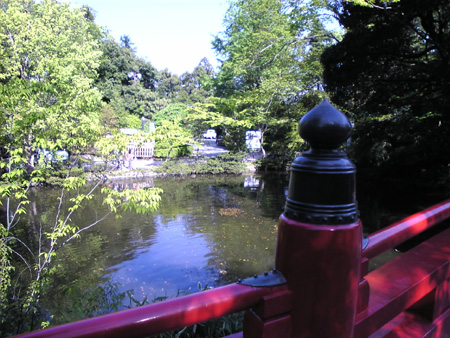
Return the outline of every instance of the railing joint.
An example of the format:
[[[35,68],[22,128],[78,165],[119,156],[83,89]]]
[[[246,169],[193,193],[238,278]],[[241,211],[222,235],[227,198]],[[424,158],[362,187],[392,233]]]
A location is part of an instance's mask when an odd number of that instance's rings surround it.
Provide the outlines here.
[[[285,278],[281,272],[275,269],[270,272],[266,272],[261,275],[255,275],[252,277],[242,280],[238,280],[237,284],[255,287],[273,287],[278,286],[285,285],[287,282]]]

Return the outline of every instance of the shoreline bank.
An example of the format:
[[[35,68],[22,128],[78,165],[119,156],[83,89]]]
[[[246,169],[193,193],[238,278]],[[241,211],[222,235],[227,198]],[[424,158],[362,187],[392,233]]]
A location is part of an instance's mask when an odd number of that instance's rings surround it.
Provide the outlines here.
[[[154,177],[175,176],[162,172],[158,172],[156,169],[165,163],[165,160],[159,160],[155,159],[147,160],[136,159],[131,162],[132,169],[125,168],[112,170],[105,175],[108,180],[121,179],[139,178],[148,177]],[[254,163],[257,159],[253,156],[248,156],[244,161],[246,168],[241,174],[251,173],[255,173],[257,169]],[[206,159],[204,158],[187,158],[185,159],[179,159],[177,162],[194,164],[197,161],[201,161]],[[197,175],[196,173],[191,175]]]

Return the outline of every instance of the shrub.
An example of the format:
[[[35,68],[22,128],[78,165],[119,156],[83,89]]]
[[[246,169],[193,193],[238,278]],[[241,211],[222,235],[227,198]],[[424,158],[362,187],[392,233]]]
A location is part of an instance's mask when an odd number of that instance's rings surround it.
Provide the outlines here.
[[[170,153],[170,157],[184,157],[191,156],[193,153],[193,147],[190,145],[185,145],[177,147],[176,147],[172,149]],[[155,149],[154,152],[154,157],[159,158],[167,158],[169,153],[170,149],[166,148],[162,149]]]
[[[290,156],[283,153],[272,153],[267,156],[256,161],[255,163],[258,171],[284,171],[288,169],[291,163],[295,157],[294,155]]]
[[[188,163],[187,162],[171,161],[167,161],[157,169],[158,172],[174,176],[183,176],[197,174],[240,174],[244,172],[246,167],[245,163],[243,161],[246,155],[245,153],[226,153],[220,155],[215,158],[209,158],[205,160],[205,158],[201,158],[196,161]]]

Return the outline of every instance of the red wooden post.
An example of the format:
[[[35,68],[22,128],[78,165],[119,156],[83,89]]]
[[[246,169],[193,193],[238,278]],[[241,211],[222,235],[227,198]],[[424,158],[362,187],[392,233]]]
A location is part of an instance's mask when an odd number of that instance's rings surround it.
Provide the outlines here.
[[[345,152],[337,149],[349,138],[351,131],[351,125],[348,119],[338,110],[325,100],[301,119],[299,125],[299,135],[310,144],[311,150],[302,154],[292,164],[288,196],[284,213],[280,216],[275,267],[283,274],[293,295],[293,301],[291,313],[292,337],[351,338],[353,333],[360,273],[362,237],[362,228],[358,215],[355,193],[355,167],[347,157]]]

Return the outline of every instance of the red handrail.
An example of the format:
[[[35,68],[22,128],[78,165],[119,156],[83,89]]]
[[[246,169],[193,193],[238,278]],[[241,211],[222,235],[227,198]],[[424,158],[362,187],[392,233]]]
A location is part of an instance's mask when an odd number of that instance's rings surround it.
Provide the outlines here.
[[[391,249],[398,245],[432,227],[450,217],[450,199],[449,199],[410,216],[400,221],[378,231],[368,236],[368,244],[362,253],[362,257],[370,259],[375,257],[386,251]]]
[[[177,329],[244,310],[254,305],[264,296],[278,292],[287,288],[285,285],[272,288],[266,287],[257,288],[238,284],[231,284],[225,286],[186,296],[106,315],[23,334],[15,337],[38,338],[106,338],[123,337],[132,338],[145,337]]]

